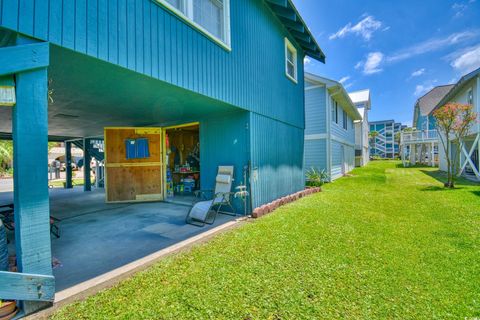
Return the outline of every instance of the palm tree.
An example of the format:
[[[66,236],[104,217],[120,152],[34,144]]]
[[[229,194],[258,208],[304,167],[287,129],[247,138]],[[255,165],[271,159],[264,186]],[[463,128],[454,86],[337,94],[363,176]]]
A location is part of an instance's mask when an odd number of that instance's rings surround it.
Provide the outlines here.
[[[372,141],[376,140],[374,139],[380,134],[376,131],[373,131],[369,132],[369,139]]]
[[[2,140],[4,141],[0,141],[0,166],[4,168],[11,167],[11,163],[13,159],[13,145],[12,141],[8,141]]]

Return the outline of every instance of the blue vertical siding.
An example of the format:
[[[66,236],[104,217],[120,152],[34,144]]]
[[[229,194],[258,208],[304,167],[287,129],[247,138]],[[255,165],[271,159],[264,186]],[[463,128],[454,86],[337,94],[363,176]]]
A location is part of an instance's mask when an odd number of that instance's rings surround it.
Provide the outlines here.
[[[253,0],[231,1],[231,52],[227,51],[184,22],[176,16],[152,0],[88,0],[66,1],[49,0],[39,1],[0,0],[0,26],[113,63],[225,102],[299,127],[304,126],[304,114],[300,110],[303,105],[303,51],[298,46],[298,84],[293,83],[285,75],[284,39],[288,32],[263,1]]]
[[[200,154],[201,170],[201,188],[207,190],[213,190],[218,167],[222,165],[233,165],[235,169],[234,176],[234,187],[243,183],[243,168],[248,164],[249,154],[249,133],[248,129],[249,117],[248,112],[237,112],[224,115],[215,116],[200,120],[200,142],[201,150]]]
[[[278,198],[295,192],[304,188],[303,164],[304,140],[304,132],[303,128],[295,127],[288,124],[271,119],[255,113],[251,113],[250,120],[250,135],[251,163],[252,169],[258,171],[258,177],[252,177],[252,199],[254,208]]]
[[[326,87],[319,87],[317,88],[313,88],[305,91],[305,135],[315,134],[326,133]],[[307,85],[308,81],[307,80],[306,85],[307,88],[312,85]]]

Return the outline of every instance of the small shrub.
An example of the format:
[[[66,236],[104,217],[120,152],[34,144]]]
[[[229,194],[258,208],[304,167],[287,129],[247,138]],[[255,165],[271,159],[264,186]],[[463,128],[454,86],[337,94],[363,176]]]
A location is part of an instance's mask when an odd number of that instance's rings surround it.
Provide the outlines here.
[[[323,185],[324,183],[328,181],[329,177],[328,172],[324,169],[320,170],[312,167],[312,168],[307,171],[306,174],[306,185],[312,187],[319,187]]]

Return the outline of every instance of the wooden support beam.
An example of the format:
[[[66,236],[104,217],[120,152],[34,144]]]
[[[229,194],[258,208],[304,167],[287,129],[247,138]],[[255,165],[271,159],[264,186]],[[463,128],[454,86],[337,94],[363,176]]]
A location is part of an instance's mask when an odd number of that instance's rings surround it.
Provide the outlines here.
[[[288,0],[265,0],[270,4],[272,4],[284,7],[287,7],[288,3]]]
[[[304,50],[305,54],[317,59],[322,62],[325,63],[325,58],[321,53],[314,51],[308,50],[310,49],[306,49]]]
[[[67,141],[66,143],[65,141],[65,153],[66,173],[66,182],[65,187],[68,189],[73,187],[72,178],[72,156],[71,151],[72,143],[71,141]]]
[[[290,32],[296,39],[304,41],[309,43],[313,40],[312,39],[307,33],[303,33],[295,31],[296,30],[291,30]]]
[[[0,299],[38,301],[53,302],[55,293],[55,281],[53,276],[21,273],[0,271]]]
[[[48,161],[48,143],[47,68],[41,68],[16,74],[16,86],[17,102],[13,109],[12,125],[13,131],[14,157],[14,180],[15,240],[18,269],[20,273],[52,275],[51,256],[50,221],[48,183],[48,178],[46,168]],[[22,307],[25,314],[31,313],[45,307],[44,303],[32,301],[24,301]],[[36,170],[32,170],[32,163],[36,163],[40,166]]]
[[[300,32],[305,32],[305,28],[302,23],[296,22],[298,21],[294,21],[281,17],[279,17],[279,18],[285,26],[289,29]]]
[[[282,17],[289,20],[293,21],[297,21],[297,16],[294,10],[290,9],[287,7],[279,5],[273,4],[270,5],[270,6],[274,12],[278,17]]]
[[[40,43],[28,44],[6,47],[0,48],[0,76],[12,74],[45,67],[49,66],[49,44],[45,42],[46,43]]]
[[[462,154],[465,158],[465,160],[462,164],[462,160],[460,161],[461,163],[461,169],[460,169],[458,174],[459,176],[463,173],[465,169],[467,164],[469,164],[472,170],[475,174],[478,179],[480,179],[480,172],[477,170],[475,165],[471,158],[476,148],[476,146],[480,141],[480,133],[478,133],[472,145],[472,146],[468,152],[467,151],[465,142],[461,142],[460,146]]]
[[[91,191],[91,174],[90,176],[91,171],[91,167],[90,165],[91,161],[91,157],[89,149],[90,149],[90,139],[86,138],[88,139],[84,139],[84,167],[84,191]]]
[[[314,44],[310,42],[306,42],[300,39],[297,39],[298,43],[305,49],[310,50],[312,52],[316,52],[317,48],[318,47]]]

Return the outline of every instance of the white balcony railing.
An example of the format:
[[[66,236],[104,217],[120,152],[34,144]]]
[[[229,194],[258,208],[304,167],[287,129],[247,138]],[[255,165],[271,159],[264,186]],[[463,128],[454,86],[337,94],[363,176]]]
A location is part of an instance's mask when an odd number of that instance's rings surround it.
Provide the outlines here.
[[[401,144],[406,143],[414,143],[429,142],[433,142],[438,141],[438,135],[437,130],[428,130],[423,131],[417,131],[405,132],[401,132]]]

